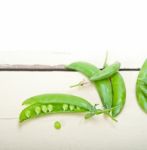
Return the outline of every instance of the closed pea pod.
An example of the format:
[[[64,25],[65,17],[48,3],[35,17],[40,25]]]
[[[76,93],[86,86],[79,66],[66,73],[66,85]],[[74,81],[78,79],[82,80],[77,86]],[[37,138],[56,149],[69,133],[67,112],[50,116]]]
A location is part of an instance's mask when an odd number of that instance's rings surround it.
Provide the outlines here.
[[[90,80],[94,81],[106,79],[110,78],[110,77],[119,71],[120,67],[120,63],[118,62],[117,62],[113,64],[105,67],[99,74],[99,72],[94,74],[90,79]]]
[[[146,93],[147,85],[146,87],[147,75],[147,59],[146,59],[139,73],[136,84],[136,92],[137,100],[139,105],[142,109],[143,111],[147,113],[147,98]],[[143,80],[144,86],[142,83]]]
[[[106,80],[95,81],[91,82],[95,85],[97,91],[98,91],[100,97],[103,105],[104,107],[109,109],[110,107],[111,109],[112,103],[112,91],[111,84],[109,79],[104,79]],[[77,62],[73,63],[67,66],[65,66],[69,69],[75,70],[80,72],[90,79],[94,74],[98,74],[102,72],[98,69],[98,68],[93,65],[89,63],[83,62]]]
[[[120,73],[117,73],[111,77],[111,82],[112,86],[113,96],[112,107],[114,107],[114,109],[112,111],[112,116],[115,117],[119,115],[123,108],[125,103],[126,97],[126,90],[124,81]]]
[[[125,84],[123,78],[119,72],[118,71],[120,67],[120,63],[115,63],[109,66],[107,64],[103,71],[102,69],[101,74],[95,74],[95,78],[93,75],[94,78],[92,79],[102,79],[106,78],[105,79],[109,78],[111,80],[112,90],[112,95],[113,93],[112,98],[113,96],[112,103],[112,107],[115,109],[112,109],[112,116],[115,117],[119,115],[123,108],[125,103],[126,95],[126,91]]]

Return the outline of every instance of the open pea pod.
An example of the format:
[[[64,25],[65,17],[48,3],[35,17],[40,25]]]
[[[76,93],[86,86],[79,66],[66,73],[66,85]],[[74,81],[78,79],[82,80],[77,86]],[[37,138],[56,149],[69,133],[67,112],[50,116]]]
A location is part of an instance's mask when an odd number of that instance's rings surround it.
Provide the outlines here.
[[[111,83],[109,79],[103,79],[105,80],[93,81],[91,82],[95,85],[97,92],[98,92],[101,99],[102,103],[104,107],[105,108],[110,109],[112,106],[112,90]],[[100,74],[101,72],[97,67],[89,63],[85,62],[78,61],[80,62],[75,62],[70,64],[67,66],[65,67],[68,69],[75,70],[85,75],[90,80],[91,77],[95,74]]]
[[[142,66],[137,79],[136,86],[136,94],[138,103],[142,109],[143,111],[147,113],[147,59],[146,59],[143,65],[144,66]]]
[[[106,109],[102,110],[100,109],[96,109],[95,106],[93,106],[86,100],[80,97],[72,95],[66,94],[42,94],[44,95],[40,95],[32,97],[28,99],[23,102],[23,105],[29,105],[24,109],[22,110],[19,116],[19,122],[23,122],[24,121],[32,118],[36,118],[42,116],[50,114],[65,113],[75,113],[86,112],[92,114],[91,117],[94,115],[98,115],[110,111],[110,109]],[[111,116],[109,117],[113,119]],[[90,119],[90,116],[89,117]]]
[[[80,97],[72,95],[64,94],[42,94],[44,95],[40,95],[32,97],[24,101],[23,104],[28,105],[28,107],[27,107],[21,112],[19,117],[19,121],[22,122],[25,120],[37,117],[44,115],[56,113],[61,113],[78,112],[90,112],[95,111],[95,108],[86,100]]]
[[[88,118],[93,117],[91,116],[98,115],[104,113],[106,113],[111,110],[109,109],[100,110],[102,109],[96,109],[95,106],[93,106],[86,100],[80,97],[72,95],[66,94],[43,94],[45,95],[40,95],[32,97],[24,101],[23,104],[28,105],[30,105],[24,109],[20,114],[19,119],[20,122],[33,118],[35,118],[46,115],[50,114],[65,113],[73,113],[86,112],[90,114]],[[113,119],[110,115],[109,117],[112,119]],[[86,115],[87,117],[87,114]]]

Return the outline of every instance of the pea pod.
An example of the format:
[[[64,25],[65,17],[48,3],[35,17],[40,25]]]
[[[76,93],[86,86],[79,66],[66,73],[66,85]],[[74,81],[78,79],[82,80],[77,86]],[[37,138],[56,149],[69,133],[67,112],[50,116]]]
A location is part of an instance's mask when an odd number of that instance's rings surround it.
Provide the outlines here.
[[[19,118],[20,122],[24,122],[23,121],[28,119],[33,118],[47,114],[55,113],[80,112],[90,112],[95,110],[95,108],[86,100],[80,97],[72,95],[64,94],[43,94],[45,95],[40,95],[32,97],[24,101],[23,104],[28,105],[30,105],[24,109],[21,113]]]
[[[110,111],[110,109],[106,110],[98,110],[93,106],[86,100],[80,97],[72,95],[66,94],[43,94],[45,95],[40,95],[32,97],[24,101],[23,104],[28,105],[20,114],[19,119],[20,122],[22,122],[28,119],[34,118],[42,116],[49,114],[62,113],[71,113],[84,112],[88,112],[93,114],[94,115],[98,115]]]
[[[146,59],[139,73],[136,84],[136,94],[138,103],[142,109],[143,111],[147,113],[147,95],[144,93],[146,93],[147,85],[146,87],[147,79],[147,59]],[[144,84],[143,86],[142,82],[143,80]]]
[[[104,107],[105,108],[106,108],[110,109],[112,106],[112,91],[111,84],[109,79],[104,79],[106,80],[95,81],[91,82],[95,84],[96,89],[98,92],[100,96],[102,103]],[[80,72],[90,79],[93,75],[97,73],[98,74],[102,72],[99,69],[93,65],[89,63],[83,62],[76,62],[71,64],[65,67],[69,68],[67,69],[75,70]]]
[[[117,62],[113,64],[104,68],[101,72],[102,73],[97,72],[99,73],[94,73],[94,74],[90,79],[90,80],[95,81],[106,79],[107,79],[119,71],[120,67],[120,63],[118,62]]]
[[[119,115],[123,108],[125,103],[126,97],[126,90],[124,81],[120,73],[117,73],[110,78],[111,80],[112,87],[113,97],[112,106],[114,109],[112,111],[112,116],[115,117]]]

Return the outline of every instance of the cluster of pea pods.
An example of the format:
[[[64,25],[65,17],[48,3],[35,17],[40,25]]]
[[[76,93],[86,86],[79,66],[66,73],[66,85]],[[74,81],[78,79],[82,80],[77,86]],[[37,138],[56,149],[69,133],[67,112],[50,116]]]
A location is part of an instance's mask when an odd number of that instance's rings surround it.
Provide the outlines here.
[[[103,107],[103,109],[97,109],[95,104],[94,106],[87,100],[77,96],[66,94],[58,93],[38,95],[33,97],[29,98],[22,103],[27,106],[26,108],[22,110],[19,116],[19,121],[22,122],[29,119],[38,117],[49,114],[64,113],[85,113],[85,119],[91,118],[91,117],[95,115],[104,114],[116,121],[115,117],[117,117],[123,109],[125,104],[126,98],[126,92],[125,83],[122,76],[119,72],[120,67],[120,63],[118,62],[115,63],[111,65],[105,65],[103,69],[101,70],[100,70],[95,66],[89,63],[85,62],[74,62],[74,63],[67,65],[66,68],[70,70],[75,70],[81,73],[87,77],[95,87],[100,97]],[[139,73],[136,85],[136,92],[138,103],[145,112],[147,112],[147,61],[146,59]],[[77,84],[82,86],[85,83],[81,82],[80,84]]]

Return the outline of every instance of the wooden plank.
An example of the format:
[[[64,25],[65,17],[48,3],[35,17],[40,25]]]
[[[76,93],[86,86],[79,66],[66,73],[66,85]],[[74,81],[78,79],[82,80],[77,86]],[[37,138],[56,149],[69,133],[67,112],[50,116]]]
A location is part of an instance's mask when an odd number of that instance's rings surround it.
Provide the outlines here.
[[[66,65],[72,62],[77,61],[87,61],[94,64],[100,68],[102,68],[104,61],[106,53],[106,50],[102,50],[100,49],[96,51],[71,51],[63,52],[65,51],[60,52],[40,51],[27,51],[29,52],[21,51],[14,51],[16,52],[10,51],[6,51],[0,52],[0,64],[14,64],[31,65],[35,64],[46,65],[57,65],[62,64]],[[132,52],[133,51],[125,50],[116,50],[110,49],[109,52],[108,63],[112,63],[116,61],[120,61],[121,63],[121,68],[140,68],[142,64],[146,58],[147,54],[147,50],[140,50]]]
[[[0,149],[8,149],[14,150],[22,148],[22,150],[29,149],[36,149],[36,150],[49,148],[54,149],[68,149],[72,150],[79,149],[104,149],[102,150],[111,149],[117,150],[120,149],[125,149],[146,150],[147,144],[146,145],[147,134],[146,129],[147,119],[146,114],[142,112],[138,105],[136,101],[135,92],[135,84],[138,72],[121,72],[125,80],[127,91],[127,98],[125,107],[122,113],[118,118],[118,123],[115,123],[108,119],[102,116],[97,116],[92,119],[87,121],[83,119],[83,115],[53,115],[40,118],[29,121],[21,126],[19,126],[18,121],[18,117],[19,113],[23,108],[21,105],[22,101],[27,98],[34,95],[44,93],[60,92],[73,94],[78,95],[90,100],[92,104],[96,103],[100,103],[100,99],[99,99],[95,90],[93,86],[89,84],[83,88],[69,88],[70,85],[78,82],[84,78],[82,75],[76,72],[0,72],[0,84],[1,82],[0,91],[1,102],[0,109],[0,143]],[[57,120],[62,121],[63,127],[59,132],[53,128],[53,123]]]

